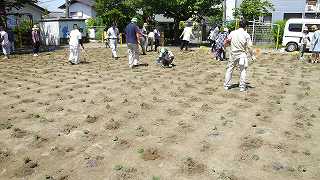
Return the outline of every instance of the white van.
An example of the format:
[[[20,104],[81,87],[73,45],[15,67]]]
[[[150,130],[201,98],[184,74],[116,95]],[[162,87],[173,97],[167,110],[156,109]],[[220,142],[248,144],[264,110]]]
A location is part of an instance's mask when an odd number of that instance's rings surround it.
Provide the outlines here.
[[[284,31],[283,40],[282,45],[285,46],[287,51],[291,52],[295,51],[299,49],[299,43],[300,45],[302,39],[302,35],[303,27],[307,26],[309,30],[309,37],[311,38],[313,34],[313,29],[312,31],[311,26],[316,25],[320,28],[320,19],[289,19],[286,23],[286,25]],[[307,49],[311,48],[310,47],[310,41],[307,45]]]

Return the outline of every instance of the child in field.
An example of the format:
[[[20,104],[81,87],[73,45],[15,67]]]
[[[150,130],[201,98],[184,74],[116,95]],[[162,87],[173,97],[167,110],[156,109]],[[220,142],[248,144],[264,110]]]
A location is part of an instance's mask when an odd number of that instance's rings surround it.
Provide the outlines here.
[[[308,27],[305,26],[303,29],[303,32],[301,40],[300,49],[300,60],[303,61],[304,59],[304,52],[306,51],[306,47],[309,40],[310,42],[309,33]]]
[[[161,64],[162,67],[173,67],[173,64],[172,63],[174,59],[174,56],[172,52],[168,49],[164,47],[163,46],[160,50],[159,58],[156,61],[157,64]]]

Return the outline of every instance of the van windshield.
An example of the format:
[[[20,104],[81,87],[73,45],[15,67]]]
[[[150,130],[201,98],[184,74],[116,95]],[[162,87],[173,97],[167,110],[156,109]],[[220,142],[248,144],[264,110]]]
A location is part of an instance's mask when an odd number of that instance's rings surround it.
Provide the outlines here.
[[[289,24],[289,31],[294,32],[302,32],[302,24]]]

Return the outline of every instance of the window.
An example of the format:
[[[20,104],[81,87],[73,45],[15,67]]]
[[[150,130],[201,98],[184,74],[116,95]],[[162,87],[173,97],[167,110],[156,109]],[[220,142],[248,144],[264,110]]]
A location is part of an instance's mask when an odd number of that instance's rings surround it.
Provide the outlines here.
[[[70,16],[73,17],[83,17],[83,12],[79,12],[81,11],[77,12],[70,12]]]
[[[310,32],[314,32],[314,29],[312,29],[312,26],[315,25],[319,28],[320,28],[320,24],[306,24],[305,26],[309,27],[308,28],[309,33]]]
[[[284,19],[287,20],[293,18],[302,18],[302,13],[284,13]]]
[[[289,31],[294,32],[302,32],[302,24],[289,24]]]

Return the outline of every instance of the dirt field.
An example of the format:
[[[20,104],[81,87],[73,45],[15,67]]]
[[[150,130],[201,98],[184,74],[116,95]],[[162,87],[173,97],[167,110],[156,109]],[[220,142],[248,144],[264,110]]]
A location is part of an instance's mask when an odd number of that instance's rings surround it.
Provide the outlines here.
[[[226,63],[213,61],[206,50],[200,49],[185,53],[174,49],[176,67],[172,69],[163,69],[153,63],[157,53],[150,53],[146,56],[142,56],[142,62],[149,63],[149,67],[142,67],[132,70],[127,67],[126,49],[122,48],[120,53],[122,58],[117,61],[111,59],[110,49],[98,48],[90,49],[88,63],[75,66],[66,63],[66,55],[63,50],[52,53],[42,53],[39,58],[34,58],[30,55],[24,55],[0,62],[0,179],[29,180],[125,180],[129,179],[140,180],[320,180],[320,174],[320,65],[313,65],[296,61],[293,55],[263,54],[249,67],[248,82],[251,88],[245,93],[240,93],[238,87],[226,92],[222,87]],[[238,72],[235,72],[233,82],[238,83]]]

